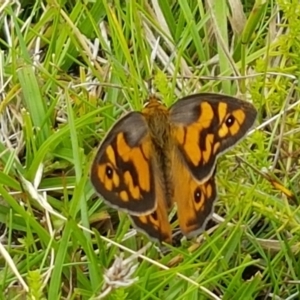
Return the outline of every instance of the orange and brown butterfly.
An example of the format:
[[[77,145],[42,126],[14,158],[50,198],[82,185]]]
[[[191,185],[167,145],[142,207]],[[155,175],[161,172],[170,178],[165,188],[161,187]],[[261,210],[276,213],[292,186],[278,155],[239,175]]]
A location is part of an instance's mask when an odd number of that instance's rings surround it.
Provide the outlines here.
[[[176,202],[179,225],[183,234],[189,237],[198,233],[203,229],[213,210],[213,205],[217,196],[217,190],[214,176],[216,161],[219,155],[230,148],[244,137],[253,124],[257,113],[252,104],[232,97],[218,94],[201,93],[188,96],[179,100],[168,109],[154,96],[150,96],[148,103],[141,112],[130,112],[115,123],[102,142],[94,159],[91,170],[91,181],[97,193],[103,197],[106,203],[117,209],[127,212],[131,217],[136,227],[153,239],[170,243],[172,242],[172,232],[168,217],[168,212]]]

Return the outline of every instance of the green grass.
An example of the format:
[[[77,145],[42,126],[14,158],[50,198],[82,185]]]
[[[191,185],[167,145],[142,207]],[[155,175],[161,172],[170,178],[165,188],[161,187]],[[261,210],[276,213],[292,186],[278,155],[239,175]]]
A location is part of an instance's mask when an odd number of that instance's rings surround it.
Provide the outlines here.
[[[299,1],[237,1],[231,9],[228,1],[179,1],[161,1],[151,3],[146,1],[66,1],[21,1],[22,8],[8,0],[0,5],[0,67],[0,293],[2,299],[91,299],[107,293],[107,299],[299,299],[300,266],[299,155],[300,144],[299,121],[300,21],[297,13],[300,9]],[[197,239],[183,240],[175,246],[165,245],[162,250],[141,234],[134,231],[127,216],[107,206],[95,194],[89,180],[89,169],[98,144],[112,124],[126,111],[141,110],[149,92],[149,82],[168,106],[182,96],[201,91],[230,94],[251,101],[258,110],[258,118],[254,128],[245,140],[219,159],[217,172],[219,199],[215,206],[214,219]],[[104,281],[104,274],[113,265],[128,273],[128,285],[111,287]],[[284,187],[293,195],[288,197],[279,188]]]

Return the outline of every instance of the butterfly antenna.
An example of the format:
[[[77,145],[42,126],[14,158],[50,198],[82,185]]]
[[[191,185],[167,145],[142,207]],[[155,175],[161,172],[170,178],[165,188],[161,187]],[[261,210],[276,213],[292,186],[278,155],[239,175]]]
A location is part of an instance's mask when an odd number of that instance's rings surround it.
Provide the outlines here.
[[[158,37],[155,43],[151,53],[150,60],[150,72],[152,75],[148,82],[149,94],[155,94],[155,91],[153,87],[153,74],[154,64],[158,51],[159,44],[160,40],[160,37]]]

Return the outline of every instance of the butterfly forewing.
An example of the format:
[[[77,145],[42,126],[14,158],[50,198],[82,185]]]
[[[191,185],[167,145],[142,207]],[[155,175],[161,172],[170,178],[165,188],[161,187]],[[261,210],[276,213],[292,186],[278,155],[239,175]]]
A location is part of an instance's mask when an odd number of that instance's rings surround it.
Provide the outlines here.
[[[112,206],[129,212],[134,215],[138,215],[152,212],[156,207],[155,197],[154,172],[151,154],[152,145],[148,130],[147,124],[142,114],[137,112],[132,112],[127,115],[117,122],[109,132],[99,148],[92,166],[91,173],[91,180],[97,192]]]
[[[244,137],[247,132],[252,126],[256,117],[256,111],[250,103],[231,97],[223,95],[211,94],[196,94],[181,99],[174,104],[170,109],[170,119],[174,128],[173,133],[180,154],[187,167],[196,179],[201,182],[205,182],[211,175],[214,169],[217,158],[220,154],[226,151]]]

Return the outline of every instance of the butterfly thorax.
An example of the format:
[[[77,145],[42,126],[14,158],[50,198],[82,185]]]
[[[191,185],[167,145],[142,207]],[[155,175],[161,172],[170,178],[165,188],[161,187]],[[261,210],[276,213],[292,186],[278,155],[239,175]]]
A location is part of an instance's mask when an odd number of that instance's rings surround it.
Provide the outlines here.
[[[173,192],[174,188],[172,183],[171,164],[171,154],[174,148],[173,139],[171,138],[172,134],[171,133],[172,129],[169,117],[169,113],[168,109],[155,98],[151,98],[149,102],[142,112],[146,119],[151,137],[153,148],[154,156],[160,171],[163,182],[163,186],[165,187],[165,196],[169,207],[173,201]]]

